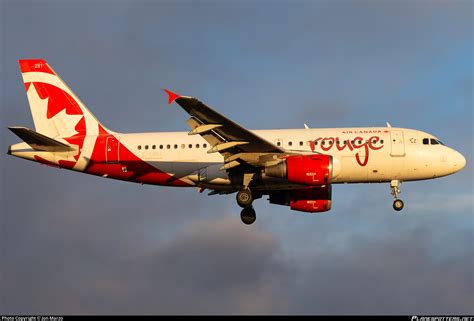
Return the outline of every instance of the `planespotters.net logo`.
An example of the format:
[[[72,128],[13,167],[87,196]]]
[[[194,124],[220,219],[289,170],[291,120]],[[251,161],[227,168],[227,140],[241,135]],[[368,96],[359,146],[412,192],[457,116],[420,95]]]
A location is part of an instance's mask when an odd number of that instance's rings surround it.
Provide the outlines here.
[[[420,317],[416,316],[412,316],[411,321],[474,321],[474,317],[464,317],[454,316],[456,317],[448,316],[424,316]]]

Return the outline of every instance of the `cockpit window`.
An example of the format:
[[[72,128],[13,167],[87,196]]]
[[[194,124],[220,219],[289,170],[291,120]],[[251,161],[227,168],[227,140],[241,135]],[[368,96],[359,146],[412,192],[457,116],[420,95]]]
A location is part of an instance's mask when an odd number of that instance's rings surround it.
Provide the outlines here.
[[[444,146],[444,145],[440,140],[432,138],[424,138],[423,140],[423,144],[426,145],[437,145],[439,144]]]

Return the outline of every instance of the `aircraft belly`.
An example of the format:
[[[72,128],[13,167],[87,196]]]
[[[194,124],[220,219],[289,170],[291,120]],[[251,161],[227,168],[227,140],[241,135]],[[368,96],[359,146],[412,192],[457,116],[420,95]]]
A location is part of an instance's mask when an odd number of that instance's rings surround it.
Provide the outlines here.
[[[195,162],[190,162],[160,161],[149,161],[148,163],[158,169],[162,171],[173,175],[179,177],[183,177],[197,172],[199,169],[204,168],[211,165],[209,163]],[[222,166],[222,164],[219,165]]]
[[[367,167],[368,172],[367,173],[368,177],[367,182],[387,182],[393,180],[393,175],[394,165],[394,160],[388,154],[382,153],[380,154],[375,154],[372,159],[368,162]]]

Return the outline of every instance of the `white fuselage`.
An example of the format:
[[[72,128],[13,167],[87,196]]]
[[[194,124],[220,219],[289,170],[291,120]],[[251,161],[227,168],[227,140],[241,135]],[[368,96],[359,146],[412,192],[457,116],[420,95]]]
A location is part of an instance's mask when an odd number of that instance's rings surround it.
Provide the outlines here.
[[[452,174],[462,169],[467,161],[459,152],[442,144],[432,142],[439,142],[433,135],[417,130],[387,127],[382,128],[346,128],[255,130],[254,133],[289,152],[304,154],[320,153],[333,156],[332,183],[366,183],[389,182],[393,180],[408,181],[430,179]],[[186,132],[157,132],[155,133],[142,133],[114,134],[121,144],[140,161],[184,182],[184,186],[193,186],[200,185],[210,187],[232,185],[226,171],[221,169],[224,164],[223,156],[218,153],[208,153],[210,146],[200,135],[190,135]],[[98,172],[85,170],[92,174],[118,179],[129,180],[128,176],[112,174],[113,164],[123,164],[122,169],[127,172],[128,155],[120,155],[120,151],[125,149],[109,146],[107,142],[102,148],[107,156],[103,158],[104,167]],[[53,164],[58,163],[58,159],[72,158],[58,153],[33,151],[25,142],[11,146],[11,154],[23,158],[35,160],[36,155]],[[262,188],[271,190],[297,187],[283,180],[267,177]],[[167,181],[155,180],[138,182],[159,185],[168,185]],[[80,157],[86,162],[93,152],[84,150]],[[89,136],[85,139],[95,146],[99,140],[96,136]],[[84,168],[72,168],[73,170],[84,171]]]
[[[333,156],[335,162],[332,183],[343,183],[387,182],[393,180],[408,181],[435,178],[451,174],[463,168],[466,160],[459,152],[441,144],[423,144],[423,139],[437,139],[433,136],[417,130],[399,128],[385,127],[383,128],[344,128],[308,129],[254,130],[255,134],[289,151],[327,154]],[[203,138],[195,135],[191,136],[186,132],[164,132],[158,133],[118,134],[121,143],[143,160],[168,173],[183,178],[205,168],[213,170],[215,177],[224,177],[225,172],[217,170],[225,163],[220,153],[207,153],[210,147]]]

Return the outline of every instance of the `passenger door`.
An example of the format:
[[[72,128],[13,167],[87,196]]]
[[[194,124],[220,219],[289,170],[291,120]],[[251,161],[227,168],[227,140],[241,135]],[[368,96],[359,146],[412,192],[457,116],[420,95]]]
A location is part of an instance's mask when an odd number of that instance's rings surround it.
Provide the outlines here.
[[[404,140],[403,131],[399,130],[392,130],[390,131],[391,141],[391,156],[405,156],[405,145]]]

